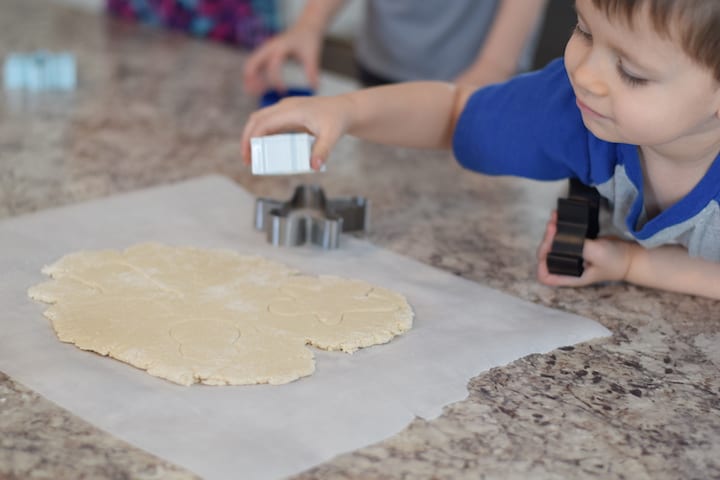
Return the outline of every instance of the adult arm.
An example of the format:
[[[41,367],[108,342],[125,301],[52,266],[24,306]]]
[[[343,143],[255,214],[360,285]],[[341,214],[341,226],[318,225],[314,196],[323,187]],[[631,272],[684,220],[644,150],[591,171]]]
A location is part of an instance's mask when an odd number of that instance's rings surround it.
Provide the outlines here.
[[[516,73],[520,58],[531,36],[537,27],[543,15],[548,0],[501,0],[497,13],[487,37],[474,62],[462,73],[456,79],[456,83],[463,83],[478,86],[504,81]]]

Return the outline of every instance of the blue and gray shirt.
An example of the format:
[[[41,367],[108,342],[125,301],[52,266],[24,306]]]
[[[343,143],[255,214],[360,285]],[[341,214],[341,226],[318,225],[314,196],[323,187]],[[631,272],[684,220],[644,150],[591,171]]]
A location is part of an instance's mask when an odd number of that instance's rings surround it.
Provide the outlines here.
[[[491,175],[511,175],[540,180],[555,180],[574,177],[587,185],[594,186],[610,203],[613,226],[628,239],[633,239],[647,248],[668,244],[680,244],[687,248],[690,255],[720,262],[720,154],[715,160],[699,183],[683,199],[649,220],[643,202],[643,178],[638,146],[606,142],[594,136],[584,125],[562,60],[558,58],[541,71],[519,76],[505,83],[478,90],[470,98],[458,122],[453,139],[454,153],[460,164],[471,170]]]

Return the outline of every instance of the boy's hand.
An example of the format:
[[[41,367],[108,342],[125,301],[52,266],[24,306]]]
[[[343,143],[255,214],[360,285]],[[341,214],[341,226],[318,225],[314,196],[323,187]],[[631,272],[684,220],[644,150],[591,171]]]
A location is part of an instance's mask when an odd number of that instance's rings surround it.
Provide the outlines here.
[[[286,87],[282,75],[282,67],[288,59],[293,58],[301,64],[311,88],[317,89],[319,78],[319,61],[322,44],[322,31],[318,31],[308,28],[297,26],[270,39],[256,50],[248,59],[244,66],[243,73],[243,84],[245,92],[259,96],[263,91],[270,89],[285,91]]]
[[[242,155],[245,165],[249,165],[251,161],[250,138],[279,133],[306,132],[316,137],[311,156],[311,167],[317,170],[325,163],[332,148],[338,140],[347,130],[352,110],[352,102],[343,95],[333,97],[289,97],[274,105],[258,110],[251,115],[243,131],[241,145]]]
[[[546,232],[537,252],[538,263],[537,274],[538,280],[544,284],[554,286],[569,286],[573,287],[584,286],[603,281],[621,281],[625,279],[631,265],[633,256],[637,248],[642,248],[633,243],[611,237],[604,237],[593,240],[586,239],[583,246],[584,271],[581,277],[577,277],[552,274],[548,271],[546,260],[547,256],[551,249],[553,240],[557,231],[557,212],[553,211],[546,228]]]

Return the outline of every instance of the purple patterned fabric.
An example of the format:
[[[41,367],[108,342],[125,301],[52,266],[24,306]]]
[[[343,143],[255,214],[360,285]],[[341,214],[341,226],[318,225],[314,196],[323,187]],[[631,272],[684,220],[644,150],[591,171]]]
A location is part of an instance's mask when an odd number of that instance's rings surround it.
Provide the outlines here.
[[[275,0],[107,0],[106,5],[108,13],[117,17],[188,32],[193,35],[231,44],[235,44],[250,48],[255,47],[279,30],[279,22]]]

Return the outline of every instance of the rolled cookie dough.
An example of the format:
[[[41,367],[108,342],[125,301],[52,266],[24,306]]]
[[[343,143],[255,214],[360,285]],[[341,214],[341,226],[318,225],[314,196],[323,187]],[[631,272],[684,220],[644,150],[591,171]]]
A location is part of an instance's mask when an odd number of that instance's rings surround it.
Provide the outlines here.
[[[328,350],[339,350],[350,353],[360,348],[387,342],[412,327],[412,309],[402,295],[361,281],[329,276],[307,276],[278,263],[256,256],[242,256],[230,251],[168,246],[156,243],[144,243],[123,250],[84,251],[67,255],[42,271],[53,279],[30,288],[28,293],[31,298],[51,305],[44,313],[51,321],[59,339],[83,349],[112,357],[144,370],[150,374],[181,384],[237,385],[262,383],[281,384],[312,374],[315,368],[313,352],[306,345]]]

